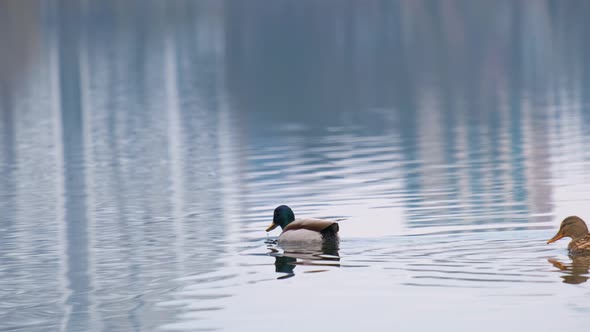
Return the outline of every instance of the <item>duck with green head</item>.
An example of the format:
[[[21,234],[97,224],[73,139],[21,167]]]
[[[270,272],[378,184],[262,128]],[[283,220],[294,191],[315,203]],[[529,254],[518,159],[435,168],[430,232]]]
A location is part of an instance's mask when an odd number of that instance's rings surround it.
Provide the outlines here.
[[[278,239],[279,244],[289,242],[308,242],[331,241],[338,241],[339,224],[334,220],[314,219],[309,218],[305,219],[296,219],[292,209],[285,205],[281,205],[274,210],[273,222],[266,230],[268,233],[277,227],[281,227],[282,231]]]
[[[557,233],[554,237],[547,241],[547,244],[552,243],[562,238],[567,237],[572,239],[568,246],[569,253],[573,255],[578,255],[585,254],[590,255],[590,235],[587,227],[584,221],[580,217],[574,216],[569,216],[563,220]]]

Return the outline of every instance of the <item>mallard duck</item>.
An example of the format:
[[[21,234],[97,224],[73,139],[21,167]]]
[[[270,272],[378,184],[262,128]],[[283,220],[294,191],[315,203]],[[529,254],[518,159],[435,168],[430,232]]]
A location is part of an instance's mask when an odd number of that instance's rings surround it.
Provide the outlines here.
[[[569,252],[574,255],[579,254],[590,254],[590,235],[587,227],[584,221],[580,218],[576,216],[569,216],[563,220],[557,233],[554,237],[547,241],[547,244],[554,242],[565,237],[569,237],[573,240],[569,243],[568,248]]]
[[[278,239],[279,244],[289,242],[308,242],[331,241],[338,241],[338,236],[339,226],[337,222],[333,220],[313,219],[300,219],[296,220],[293,211],[287,205],[280,205],[274,211],[273,222],[266,230],[267,233],[279,226],[283,229]]]

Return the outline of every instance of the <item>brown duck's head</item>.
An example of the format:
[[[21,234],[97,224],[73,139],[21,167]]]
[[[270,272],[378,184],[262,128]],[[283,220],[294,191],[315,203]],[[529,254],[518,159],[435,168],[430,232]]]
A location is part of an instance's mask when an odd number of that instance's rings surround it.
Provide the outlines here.
[[[580,218],[576,216],[571,216],[564,219],[561,224],[560,229],[554,237],[547,241],[547,244],[554,242],[560,239],[565,237],[569,237],[575,239],[579,238],[588,234],[588,229],[584,221]]]

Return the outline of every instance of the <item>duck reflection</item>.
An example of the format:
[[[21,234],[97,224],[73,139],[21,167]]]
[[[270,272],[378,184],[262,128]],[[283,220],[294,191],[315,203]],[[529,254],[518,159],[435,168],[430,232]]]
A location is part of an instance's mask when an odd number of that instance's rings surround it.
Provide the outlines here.
[[[270,255],[275,257],[275,272],[285,274],[277,279],[285,279],[295,276],[294,270],[298,265],[319,267],[317,269],[304,271],[304,273],[323,272],[328,271],[328,267],[340,267],[339,246],[337,242],[324,241],[323,243],[291,244],[278,246],[274,243],[269,243]]]
[[[586,282],[590,278],[589,274],[590,264],[590,256],[570,256],[571,262],[562,262],[556,259],[548,259],[548,262],[552,264],[554,267],[558,268],[563,275],[561,277],[564,283],[573,284],[578,284]]]

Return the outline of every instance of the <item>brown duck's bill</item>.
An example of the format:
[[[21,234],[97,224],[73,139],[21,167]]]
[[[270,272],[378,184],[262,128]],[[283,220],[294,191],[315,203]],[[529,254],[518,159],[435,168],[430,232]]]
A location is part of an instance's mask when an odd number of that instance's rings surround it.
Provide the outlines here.
[[[547,241],[547,245],[548,244],[552,243],[564,237],[565,236],[559,233],[554,236],[554,237]]]
[[[269,232],[276,228],[279,225],[272,223],[271,225],[266,228],[266,232]]]

